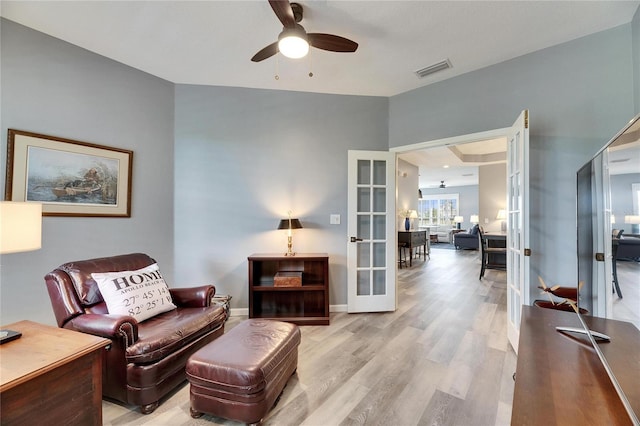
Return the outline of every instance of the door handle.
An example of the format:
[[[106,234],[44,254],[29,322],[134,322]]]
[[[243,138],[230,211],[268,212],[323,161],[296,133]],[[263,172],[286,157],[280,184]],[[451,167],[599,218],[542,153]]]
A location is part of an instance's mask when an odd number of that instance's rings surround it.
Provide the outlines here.
[[[362,238],[352,237],[354,236],[350,237],[350,242],[354,242],[363,241],[363,239]]]

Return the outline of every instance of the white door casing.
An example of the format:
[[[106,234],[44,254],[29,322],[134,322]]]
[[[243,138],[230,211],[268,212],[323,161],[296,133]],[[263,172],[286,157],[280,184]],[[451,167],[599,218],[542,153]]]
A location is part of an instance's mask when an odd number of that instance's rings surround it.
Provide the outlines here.
[[[348,150],[348,210],[347,233],[348,241],[347,260],[348,290],[347,307],[349,313],[394,311],[397,305],[396,294],[396,254],[397,242],[396,221],[396,154],[391,152],[375,151],[360,151]]]
[[[517,355],[522,304],[530,305],[529,264],[530,255],[529,240],[529,117],[528,110],[524,110],[508,132],[507,141],[507,286],[507,335],[509,342]]]

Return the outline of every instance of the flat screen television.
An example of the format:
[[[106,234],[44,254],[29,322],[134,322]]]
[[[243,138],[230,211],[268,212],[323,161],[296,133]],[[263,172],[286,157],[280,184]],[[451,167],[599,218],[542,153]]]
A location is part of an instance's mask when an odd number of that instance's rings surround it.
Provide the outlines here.
[[[577,171],[577,248],[578,282],[582,283],[578,296],[578,306],[588,311],[587,315],[605,318],[630,321],[639,329],[640,306],[635,310],[636,320],[631,317],[616,317],[614,303],[621,300],[614,287],[614,245],[620,240],[614,240],[613,229],[629,238],[640,238],[640,232],[635,223],[640,216],[640,120],[640,114],[635,117],[619,132],[586,164]],[[600,346],[604,339],[598,339],[597,330],[589,330],[583,314],[577,313],[579,320],[595,351],[600,359],[634,424],[639,425],[640,401],[629,401],[627,394],[637,395],[637,389],[629,389],[629,386],[640,386],[640,383],[631,383],[627,380],[617,380],[626,372],[612,370]],[[640,292],[640,258],[636,259],[631,258],[626,278],[636,285],[630,290]],[[622,182],[621,189],[616,186]]]

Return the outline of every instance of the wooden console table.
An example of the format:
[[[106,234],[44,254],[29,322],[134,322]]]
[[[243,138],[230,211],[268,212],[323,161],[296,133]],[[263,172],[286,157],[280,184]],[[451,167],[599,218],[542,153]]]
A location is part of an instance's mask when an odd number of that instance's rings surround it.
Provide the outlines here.
[[[81,333],[28,321],[21,321],[1,328],[21,331],[21,338],[0,345],[0,408],[2,425],[21,424],[80,425],[102,425],[102,362],[103,350],[110,342],[106,339]]]
[[[415,230],[413,231],[398,231],[398,243],[404,243],[405,247],[409,249],[409,266],[412,266],[413,250],[414,248],[423,247],[423,257],[426,261],[426,256],[430,254],[430,242],[427,236],[427,230]]]
[[[515,386],[512,412],[511,425],[632,425],[631,421],[597,355],[584,335],[557,332],[556,326],[582,327],[575,313],[523,305],[520,332]],[[636,414],[640,412],[640,332],[631,323],[584,316],[585,321],[592,330],[604,333],[611,337],[611,342],[598,343]]]

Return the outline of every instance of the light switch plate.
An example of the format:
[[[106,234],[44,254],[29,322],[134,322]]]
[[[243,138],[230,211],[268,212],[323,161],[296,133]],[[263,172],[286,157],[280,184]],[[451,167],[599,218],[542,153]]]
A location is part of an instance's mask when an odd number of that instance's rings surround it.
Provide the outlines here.
[[[340,214],[331,214],[330,217],[330,224],[335,225],[339,225],[340,223]]]

